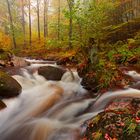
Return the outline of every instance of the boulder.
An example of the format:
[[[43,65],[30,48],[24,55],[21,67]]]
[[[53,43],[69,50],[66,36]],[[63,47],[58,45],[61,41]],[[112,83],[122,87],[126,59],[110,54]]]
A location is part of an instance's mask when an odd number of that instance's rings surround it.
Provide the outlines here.
[[[6,65],[4,60],[0,60],[0,66],[5,67],[5,65]]]
[[[0,110],[1,110],[7,107],[5,103],[4,102],[0,100]]]
[[[20,94],[21,93],[21,89],[22,89],[20,85],[17,81],[7,74],[2,71],[0,71],[0,97],[5,98],[15,97],[16,96]]]
[[[140,81],[130,86],[132,88],[140,90]]]
[[[139,124],[140,122],[140,99],[138,98],[133,98],[135,99],[129,98],[116,98],[115,100],[110,102],[110,103],[106,108],[106,110],[100,113],[96,116],[92,118],[83,124],[83,127],[87,126],[85,133],[83,134],[84,138],[82,140],[86,139],[86,140],[91,138],[91,135],[93,140],[97,139],[103,140],[105,138],[107,140],[126,140],[127,137],[127,140],[139,140],[140,132]],[[103,137],[101,136],[104,136],[104,138]]]
[[[25,67],[30,65],[30,62],[26,61],[24,58],[15,56],[14,55],[11,57],[11,61],[15,67]]]
[[[92,77],[92,78],[87,76],[83,76],[85,77],[82,77],[81,85],[87,90],[91,92],[92,91],[94,93],[96,93],[98,90],[99,85],[97,80],[95,79],[97,78]]]
[[[1,67],[5,67],[6,66],[9,59],[8,56],[8,52],[7,52],[2,49],[0,49],[0,65]]]
[[[131,64],[137,64],[139,60],[139,57],[135,56],[133,58],[132,56],[129,60],[128,58],[128,63]]]
[[[49,66],[42,66],[44,67],[40,67],[38,70],[38,73],[43,76],[48,80],[53,80],[57,81],[61,80],[61,79],[63,75],[66,71],[65,69],[57,67]]]

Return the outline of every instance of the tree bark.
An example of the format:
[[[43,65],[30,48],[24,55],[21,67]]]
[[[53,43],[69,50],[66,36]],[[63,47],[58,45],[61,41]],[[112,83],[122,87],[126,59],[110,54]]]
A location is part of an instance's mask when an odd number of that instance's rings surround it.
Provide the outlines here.
[[[69,15],[70,13],[69,22],[69,49],[72,48],[72,41],[73,27],[73,13],[72,12],[74,4],[74,0],[67,0],[69,8]]]
[[[12,34],[13,45],[14,47],[13,48],[15,49],[17,47],[16,42],[14,29],[13,22],[13,18],[12,17],[10,5],[9,0],[7,0],[8,13],[9,13],[10,26]]]
[[[40,41],[40,13],[39,4],[39,0],[37,0],[37,14],[38,26],[38,38]]]
[[[58,40],[60,40],[60,26],[61,14],[61,0],[58,0]]]
[[[29,43],[31,47],[32,41],[32,33],[31,20],[31,2],[32,1],[28,0],[29,8]]]
[[[44,37],[45,39],[48,35],[48,4],[49,0],[44,0]]]
[[[22,18],[22,25],[23,31],[24,43],[24,48],[26,44],[25,28],[25,19],[24,12],[25,14],[24,6],[24,2],[26,1],[22,0],[21,0],[21,4]]]

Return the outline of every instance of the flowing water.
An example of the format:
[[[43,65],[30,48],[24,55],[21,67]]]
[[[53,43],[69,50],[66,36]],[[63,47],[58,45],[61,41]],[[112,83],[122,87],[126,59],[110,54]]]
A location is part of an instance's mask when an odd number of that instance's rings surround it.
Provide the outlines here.
[[[48,65],[52,65],[56,66],[56,64],[51,62],[51,64],[47,62],[43,61],[44,62],[33,60],[29,61],[34,64],[24,69],[21,69],[21,75],[16,75],[12,76],[21,84],[23,90],[20,96],[15,98],[3,101],[7,104],[7,108],[1,111],[0,112],[0,140],[80,140],[80,136],[85,130],[86,126],[81,126],[85,121],[91,118],[104,110],[107,104],[113,100],[119,97],[140,97],[140,90],[132,89],[127,89],[119,91],[111,92],[104,93],[103,95],[96,98],[91,98],[87,91],[80,85],[81,79],[78,75],[76,71],[73,72],[75,78],[73,79],[69,71],[65,73],[60,81],[48,81],[42,76],[38,75],[37,68],[40,66]],[[31,72],[31,69],[35,69],[35,70]]]

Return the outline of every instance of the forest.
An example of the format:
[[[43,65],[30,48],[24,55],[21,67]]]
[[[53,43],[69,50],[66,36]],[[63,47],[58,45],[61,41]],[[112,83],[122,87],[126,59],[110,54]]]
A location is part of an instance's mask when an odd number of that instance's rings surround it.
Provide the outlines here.
[[[0,0],[0,91],[0,122],[4,122],[0,126],[0,140],[27,140],[115,140],[140,140],[140,0]],[[48,82],[49,87],[45,90],[52,92],[55,97],[43,97],[42,94],[31,97],[28,93],[38,91],[44,93],[45,89],[42,85]],[[15,109],[10,100],[14,97],[22,101],[23,106],[16,104]],[[18,135],[18,131],[23,128],[26,130],[35,129],[29,134],[24,132]],[[24,96],[29,96],[34,101],[34,105],[29,103],[30,101],[26,101]],[[20,108],[23,110],[22,117],[17,116]],[[70,111],[71,120],[69,120],[66,110]],[[20,122],[17,122],[12,117],[15,115]],[[32,106],[30,110],[26,110],[27,105]],[[12,128],[7,133],[6,126]],[[3,115],[7,115],[7,120],[2,117]],[[68,95],[64,95],[60,98],[67,90]],[[13,119],[14,124],[10,123],[10,119]],[[78,94],[76,95],[71,95],[70,92]],[[37,104],[36,110],[32,108]],[[74,128],[74,123],[79,126]],[[42,119],[46,117],[44,124]],[[51,129],[46,127],[47,125],[51,126]],[[19,120],[23,117],[24,122]],[[82,92],[86,89],[86,94]],[[39,85],[42,86],[39,91]],[[51,121],[55,118],[53,124]]]

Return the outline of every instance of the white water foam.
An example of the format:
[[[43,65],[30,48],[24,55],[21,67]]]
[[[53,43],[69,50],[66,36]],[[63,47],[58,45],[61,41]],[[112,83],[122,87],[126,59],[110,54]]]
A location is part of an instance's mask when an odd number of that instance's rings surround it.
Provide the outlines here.
[[[73,72],[73,77],[71,72],[66,72],[62,77],[61,81],[48,81],[43,77],[36,72],[32,74],[29,73],[28,70],[22,69],[22,75],[17,75],[13,76],[21,85],[23,89],[21,95],[16,98],[8,100],[4,100],[8,107],[0,112],[0,140],[61,140],[79,140],[78,134],[80,130],[80,125],[89,119],[95,116],[99,113],[103,111],[107,104],[111,101],[116,98],[125,97],[133,97],[140,98],[140,91],[133,89],[129,89],[112,92],[108,92],[99,97],[94,99],[90,98],[86,98],[87,91],[80,85],[82,79],[78,76],[77,72]],[[91,110],[87,110],[91,105],[93,106]],[[31,65],[30,67],[32,68],[35,66]],[[38,68],[39,65],[36,64]]]

